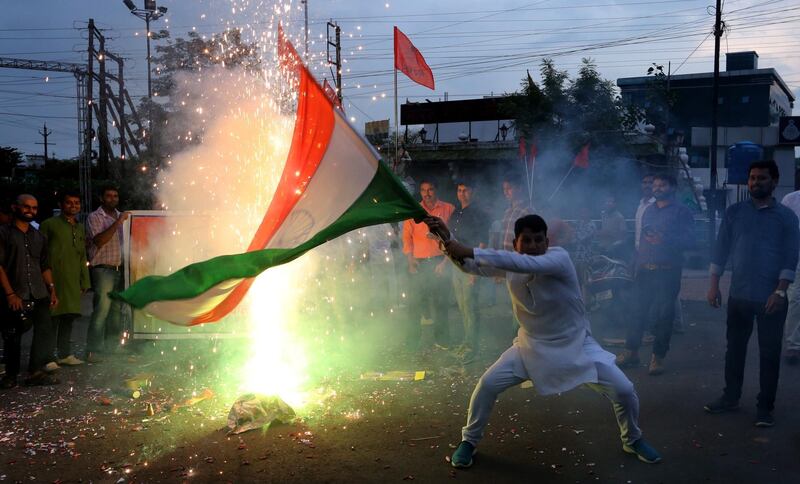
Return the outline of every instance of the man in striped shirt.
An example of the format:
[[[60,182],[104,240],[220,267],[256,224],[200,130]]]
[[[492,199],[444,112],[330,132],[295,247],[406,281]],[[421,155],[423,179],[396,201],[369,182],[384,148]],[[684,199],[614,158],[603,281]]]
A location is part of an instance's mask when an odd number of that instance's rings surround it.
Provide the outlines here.
[[[93,311],[87,334],[87,351],[86,360],[91,363],[100,362],[96,354],[106,351],[106,344],[113,345],[120,340],[122,335],[121,318],[121,306],[119,301],[112,301],[108,293],[123,290],[122,267],[122,226],[130,213],[118,211],[119,193],[115,187],[107,186],[102,189],[101,197],[102,205],[88,216],[87,223],[88,259],[90,263],[90,273],[92,286],[94,291],[93,304]]]
[[[530,202],[530,199],[524,191],[521,178],[512,173],[507,173],[502,182],[503,193],[509,204],[508,208],[505,210],[502,221],[502,234],[503,250],[514,251],[514,225],[517,220],[522,217],[533,213],[533,209]]]
[[[502,245],[501,249],[508,251],[514,251],[514,244],[515,236],[514,229],[516,221],[526,215],[533,214],[529,193],[525,193],[522,183],[522,177],[515,173],[509,172],[504,176],[502,184],[503,194],[510,204],[505,211],[501,222],[502,232],[501,237]],[[512,337],[515,337],[519,328],[519,323],[516,318],[512,317]],[[505,279],[494,279],[498,283],[505,282]]]

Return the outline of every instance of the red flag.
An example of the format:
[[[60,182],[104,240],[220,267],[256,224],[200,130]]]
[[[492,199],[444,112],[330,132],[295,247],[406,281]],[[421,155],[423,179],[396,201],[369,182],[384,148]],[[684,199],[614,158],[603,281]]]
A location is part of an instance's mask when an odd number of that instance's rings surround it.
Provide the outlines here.
[[[323,89],[325,93],[337,108],[342,109],[341,102],[336,91],[330,84],[327,79],[324,79],[323,84]]]
[[[573,163],[574,166],[580,168],[585,169],[589,167],[589,146],[588,142],[587,144],[583,146],[579,153],[575,157]]]
[[[403,72],[413,81],[430,89],[435,89],[434,77],[432,71],[419,51],[411,42],[405,34],[400,31],[397,27],[394,27],[394,52],[395,68]]]
[[[525,161],[526,159],[527,152],[526,145],[526,141],[524,137],[520,137],[519,140],[519,156],[520,160]]]

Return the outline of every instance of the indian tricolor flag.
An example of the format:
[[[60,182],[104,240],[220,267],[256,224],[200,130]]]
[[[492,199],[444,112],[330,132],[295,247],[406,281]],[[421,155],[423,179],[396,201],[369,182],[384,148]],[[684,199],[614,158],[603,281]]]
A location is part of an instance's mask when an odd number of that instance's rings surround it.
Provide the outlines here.
[[[195,263],[167,276],[148,276],[115,296],[159,319],[186,326],[218,321],[232,311],[244,298],[255,277],[268,268],[292,261],[316,246],[360,227],[426,217],[426,212],[380,160],[378,154],[349,124],[302,63],[293,47],[279,29],[279,55],[283,66],[295,73],[298,92],[298,106],[292,142],[281,178],[270,204],[246,253],[220,256],[203,262]]]

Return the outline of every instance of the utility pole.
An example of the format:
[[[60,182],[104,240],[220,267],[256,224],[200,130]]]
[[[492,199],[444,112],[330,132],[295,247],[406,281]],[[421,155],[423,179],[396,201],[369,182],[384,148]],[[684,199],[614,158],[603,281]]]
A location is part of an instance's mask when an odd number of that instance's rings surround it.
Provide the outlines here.
[[[343,98],[342,87],[342,83],[341,38],[341,30],[339,26],[331,20],[327,24],[327,60],[329,64],[335,66],[336,70],[334,76],[337,95],[341,105]],[[332,60],[330,51],[331,47],[334,47],[334,57]],[[333,29],[334,35],[334,40],[331,42],[331,29]]]
[[[90,83],[87,67],[82,64],[13,58],[0,58],[0,68],[8,68],[54,72],[72,73],[76,80],[76,98],[78,134],[78,173],[81,194],[82,206],[87,208],[91,207],[90,158],[92,137],[90,124],[87,125],[88,108],[90,107],[87,103],[87,88]]]
[[[717,163],[718,123],[719,85],[719,74],[720,40],[723,32],[722,13],[722,0],[716,0],[715,22],[713,34],[715,38],[714,69],[712,87],[711,138],[710,147],[711,151],[710,156],[710,174],[709,193],[711,196],[711,204],[709,204],[709,234],[710,250],[713,251],[716,238],[716,219],[717,211],[720,206],[719,194],[717,190]]]
[[[87,73],[86,98],[85,102],[86,110],[85,147],[88,164],[86,170],[91,176],[91,160],[95,157],[92,147],[96,133],[93,128],[93,109],[95,108],[93,99],[94,69],[94,58],[95,54],[94,43],[94,37],[95,26],[93,18],[90,18],[88,22],[88,45],[87,68]],[[87,208],[91,206],[91,198],[88,199],[90,203]],[[86,196],[91,197],[90,191]]]
[[[308,0],[301,0],[301,2],[304,6],[304,55],[306,63],[308,62],[308,56],[309,40],[308,34],[309,36],[308,19]]]
[[[48,158],[48,135],[52,134],[52,130],[49,130],[44,122],[43,131],[39,131],[39,134],[43,136],[43,143],[35,143],[40,144],[44,146],[44,161],[46,165]]]
[[[98,167],[104,176],[108,176],[110,172],[110,158],[113,154],[108,139],[108,95],[106,91],[106,66],[105,43],[104,36],[97,32],[99,44],[99,48],[95,55],[98,61],[99,75],[99,109],[97,122],[98,126],[98,133],[100,137]]]

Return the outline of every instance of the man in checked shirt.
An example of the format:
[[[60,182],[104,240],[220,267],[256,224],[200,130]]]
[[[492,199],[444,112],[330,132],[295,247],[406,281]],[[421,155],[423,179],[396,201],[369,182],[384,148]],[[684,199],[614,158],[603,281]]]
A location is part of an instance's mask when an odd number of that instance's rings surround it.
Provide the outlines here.
[[[110,346],[120,341],[122,336],[121,317],[121,306],[119,301],[112,301],[109,296],[110,292],[122,290],[122,226],[130,213],[118,211],[119,195],[117,188],[106,185],[101,192],[101,206],[87,217],[87,235],[91,282],[94,290],[93,311],[87,334],[87,349],[86,362],[96,363],[101,361],[97,355],[107,350],[106,343]]]
[[[514,250],[515,233],[514,232],[515,222],[523,216],[533,214],[533,209],[529,195],[523,185],[524,177],[518,173],[511,171],[506,173],[503,179],[502,184],[503,193],[509,204],[504,213],[501,223],[501,240],[502,245],[499,249],[510,251]],[[512,317],[511,330],[512,338],[516,336],[519,326],[518,320]],[[505,282],[505,278],[495,278],[495,282],[499,284]]]

